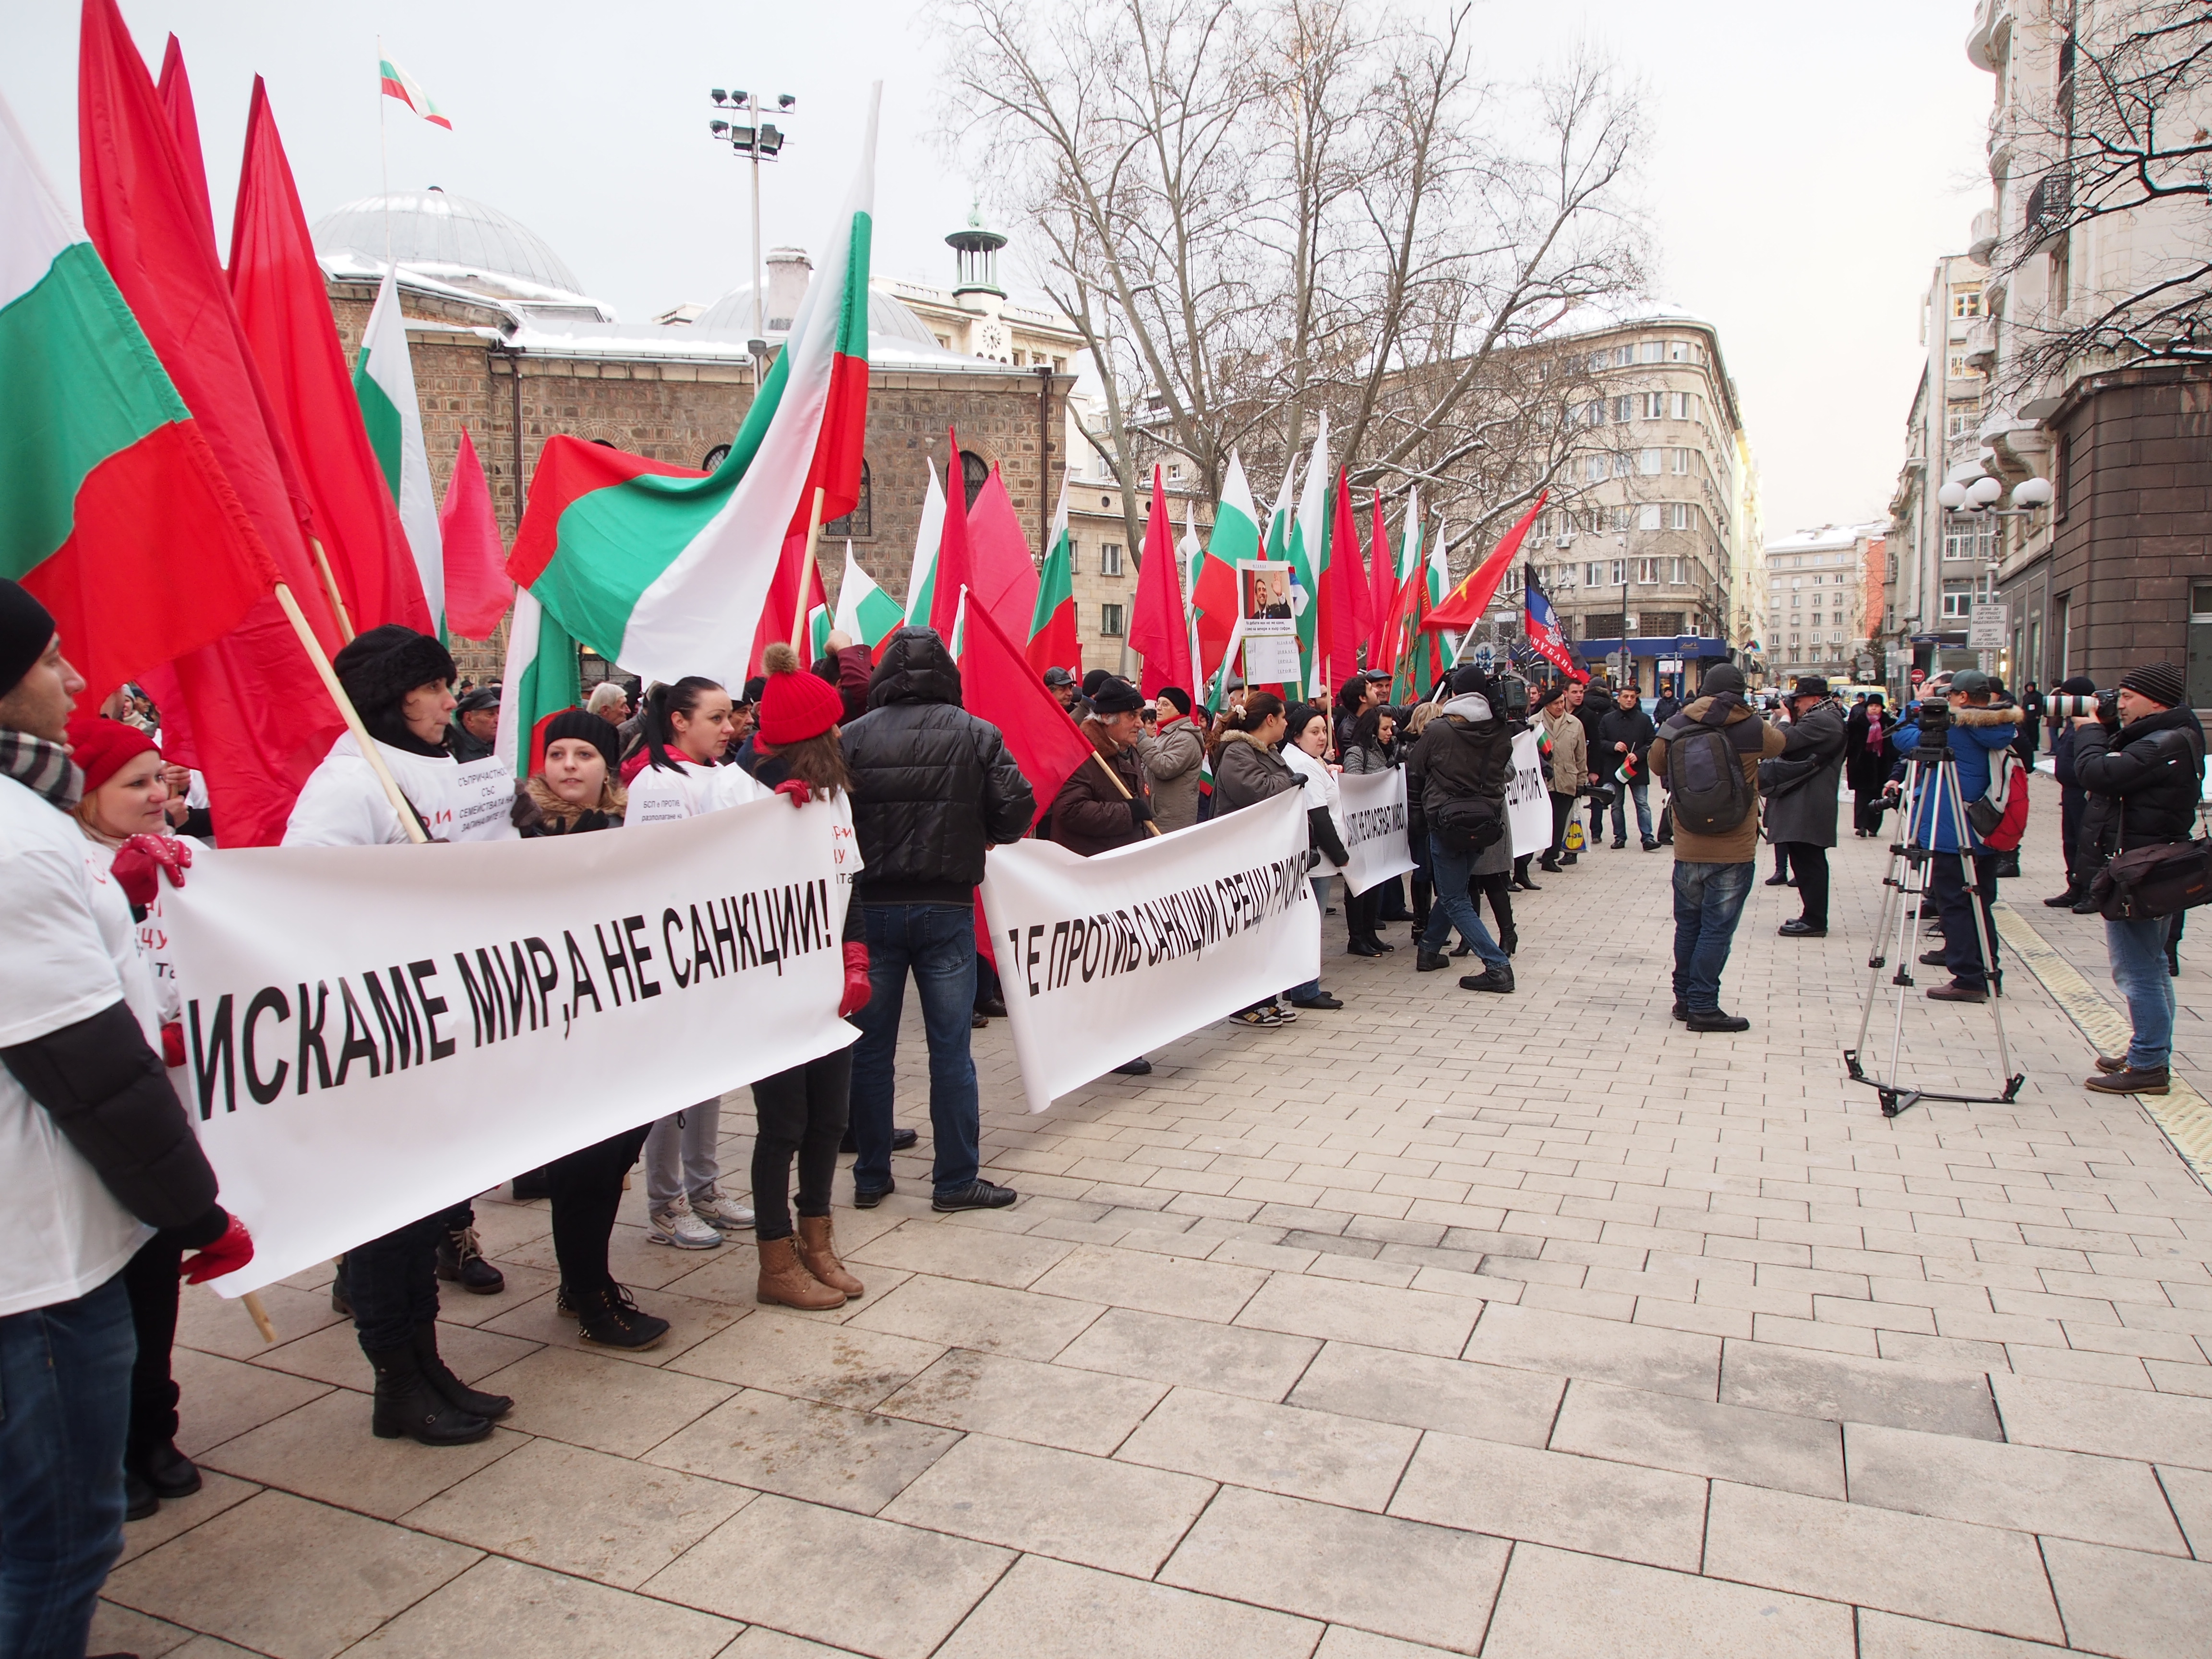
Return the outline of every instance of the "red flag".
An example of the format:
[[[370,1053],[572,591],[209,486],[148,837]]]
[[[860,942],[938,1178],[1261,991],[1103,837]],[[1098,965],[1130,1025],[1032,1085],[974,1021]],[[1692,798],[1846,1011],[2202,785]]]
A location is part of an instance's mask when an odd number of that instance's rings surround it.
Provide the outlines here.
[[[85,0],[81,32],[79,118],[84,220],[98,252],[228,477],[264,550],[329,652],[338,638],[283,475],[247,350],[196,193],[150,76],[112,0]],[[343,726],[273,595],[259,602],[223,641],[176,659],[173,672],[148,675],[149,690],[163,706],[166,751],[206,773],[218,837],[228,846],[267,845],[279,840],[299,788]],[[119,607],[151,604],[155,599],[119,584],[110,602]]]
[[[963,707],[969,713],[997,727],[1036,798],[1033,823],[1047,812],[1069,775],[1097,750],[1008,636],[982,607],[970,604],[965,618],[960,671]]]
[[[1129,647],[1143,657],[1140,689],[1145,696],[1155,696],[1163,687],[1175,686],[1191,691],[1195,685],[1189,651],[1189,635],[1175,545],[1174,531],[1164,495],[1160,467],[1155,465],[1151,507],[1127,635]]]
[[[1378,486],[1374,491],[1370,518],[1370,532],[1368,555],[1370,561],[1370,627],[1367,665],[1371,669],[1388,669],[1391,665],[1385,659],[1393,651],[1389,637],[1397,587],[1395,561],[1387,532],[1382,497]]]
[[[1547,498],[1548,491],[1540,491],[1534,504],[1502,538],[1490,555],[1470,572],[1468,577],[1428,614],[1420,625],[1425,629],[1464,631],[1478,623],[1510,566],[1529,528]]]
[[[1339,689],[1358,671],[1357,651],[1373,631],[1368,574],[1362,557],[1346,473],[1340,468],[1329,544],[1329,564],[1323,575],[1324,615],[1328,623],[1328,684]]]
[[[994,465],[978,495],[967,525],[974,572],[969,600],[971,616],[978,606],[988,611],[1002,632],[1012,638],[1025,639],[1035,609],[1039,584],[1036,566],[998,467]]]
[[[440,517],[447,619],[449,632],[471,640],[489,640],[514,599],[514,588],[504,570],[505,556],[486,481],[467,428],[464,428]]]
[[[197,205],[198,220],[205,228],[209,255],[216,258],[211,200],[205,178],[203,147],[197,122],[196,107],[178,36],[168,34],[157,91]]]
[[[324,550],[356,633],[394,622],[428,633],[436,628],[391,493],[371,445],[265,87],[258,76],[254,79],[231,240],[230,289],[274,418],[311,503]]]
[[[932,605],[928,623],[949,645],[963,591],[975,583],[975,568],[969,533],[968,504],[957,433],[948,427],[949,455],[945,495],[945,508],[938,559],[933,580]]]

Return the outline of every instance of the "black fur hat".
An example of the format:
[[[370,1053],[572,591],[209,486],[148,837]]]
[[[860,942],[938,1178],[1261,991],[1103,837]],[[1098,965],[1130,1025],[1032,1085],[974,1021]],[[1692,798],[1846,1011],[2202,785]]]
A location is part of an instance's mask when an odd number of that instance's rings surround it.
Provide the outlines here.
[[[456,665],[446,647],[434,638],[398,624],[386,624],[362,633],[337,653],[331,663],[341,684],[365,720],[376,714],[396,710],[409,692],[431,681],[451,683],[456,677]]]

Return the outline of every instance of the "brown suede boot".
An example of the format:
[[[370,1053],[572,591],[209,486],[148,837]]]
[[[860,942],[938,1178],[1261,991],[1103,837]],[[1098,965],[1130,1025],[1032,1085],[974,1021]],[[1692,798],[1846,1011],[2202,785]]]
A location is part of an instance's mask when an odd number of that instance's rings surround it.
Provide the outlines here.
[[[830,1217],[797,1217],[799,1258],[808,1273],[821,1283],[843,1292],[849,1298],[858,1298],[865,1294],[865,1285],[847,1270],[834,1249]]]
[[[758,1303],[807,1310],[827,1310],[842,1307],[848,1299],[844,1292],[817,1279],[800,1265],[793,1237],[758,1241],[760,1263],[757,1297]]]

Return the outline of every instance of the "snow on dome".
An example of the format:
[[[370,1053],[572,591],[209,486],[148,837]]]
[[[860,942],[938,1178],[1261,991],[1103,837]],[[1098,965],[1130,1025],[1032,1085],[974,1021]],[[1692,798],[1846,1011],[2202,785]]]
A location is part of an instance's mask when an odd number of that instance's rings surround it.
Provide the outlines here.
[[[389,254],[395,261],[469,288],[472,276],[501,294],[521,293],[533,298],[548,292],[580,299],[584,292],[569,268],[543,239],[510,216],[479,201],[434,189],[367,197],[339,207],[316,222],[310,234],[319,255],[349,253],[380,266]]]

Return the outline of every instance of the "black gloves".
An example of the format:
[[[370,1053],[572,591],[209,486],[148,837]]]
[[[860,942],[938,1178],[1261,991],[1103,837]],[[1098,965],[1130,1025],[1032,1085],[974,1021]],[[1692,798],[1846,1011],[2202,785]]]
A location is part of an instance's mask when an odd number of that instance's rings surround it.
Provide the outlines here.
[[[1145,825],[1154,821],[1155,815],[1150,802],[1142,795],[1133,795],[1127,802],[1134,826],[1141,830]]]

